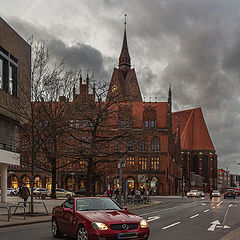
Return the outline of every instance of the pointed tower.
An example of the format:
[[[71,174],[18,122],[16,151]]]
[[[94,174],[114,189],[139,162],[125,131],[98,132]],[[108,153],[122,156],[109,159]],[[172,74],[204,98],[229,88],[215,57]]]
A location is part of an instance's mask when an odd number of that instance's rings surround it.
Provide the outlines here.
[[[124,30],[124,34],[122,48],[121,53],[119,59],[119,68],[124,74],[125,75],[131,68],[131,60],[130,55],[128,49],[127,41],[126,26],[126,16],[125,14]]]
[[[131,60],[130,55],[128,49],[127,39],[126,26],[126,14],[125,16],[124,29],[124,33],[122,47],[119,59],[119,63],[118,68],[114,68],[108,91],[107,98],[107,99],[111,99],[112,97],[116,97],[120,99],[123,99],[127,101],[131,101],[142,102],[142,98],[137,78],[135,71],[135,69],[131,69]]]

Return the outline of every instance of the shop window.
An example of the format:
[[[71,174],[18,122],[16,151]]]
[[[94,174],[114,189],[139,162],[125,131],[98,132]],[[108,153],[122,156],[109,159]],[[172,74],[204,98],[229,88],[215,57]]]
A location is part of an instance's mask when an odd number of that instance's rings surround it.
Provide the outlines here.
[[[151,169],[155,170],[159,169],[160,163],[160,158],[158,157],[152,157],[151,160]]]
[[[145,157],[139,157],[139,170],[146,170],[147,168],[147,158]]]
[[[134,167],[135,165],[135,158],[133,157],[127,157],[126,161],[127,159],[127,167]]]

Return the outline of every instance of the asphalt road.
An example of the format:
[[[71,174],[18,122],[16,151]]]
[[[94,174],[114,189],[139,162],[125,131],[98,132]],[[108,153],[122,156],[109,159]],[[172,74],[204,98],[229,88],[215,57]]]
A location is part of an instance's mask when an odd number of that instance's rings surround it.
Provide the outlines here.
[[[231,231],[232,231],[240,226],[240,199],[230,199],[214,198],[211,202],[208,198],[194,199],[181,199],[159,198],[157,199],[163,203],[150,208],[146,208],[133,211],[138,214],[149,220],[151,232],[149,240],[160,240],[158,239],[170,240],[174,239],[181,240],[189,240],[187,239],[201,240],[205,239],[218,240]],[[51,223],[43,223],[41,224],[36,224],[23,226],[4,228],[0,229],[0,239],[9,240],[18,240],[22,239],[27,240],[49,240],[54,239],[51,235]],[[64,237],[63,240],[73,240],[68,237]]]

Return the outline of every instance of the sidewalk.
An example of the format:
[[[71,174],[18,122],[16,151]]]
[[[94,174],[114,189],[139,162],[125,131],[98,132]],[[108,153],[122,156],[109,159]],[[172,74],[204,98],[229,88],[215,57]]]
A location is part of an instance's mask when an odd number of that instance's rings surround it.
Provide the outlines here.
[[[220,239],[221,240],[240,240],[240,228],[239,228],[235,230],[227,234],[227,235]]]
[[[17,210],[17,213],[21,213],[18,215],[11,215],[11,217],[9,221],[8,222],[7,209],[0,209],[0,228],[14,226],[31,224],[35,223],[50,222],[51,220],[51,216],[52,210],[54,206],[62,204],[65,200],[65,199],[54,200],[48,199],[34,199],[34,202],[41,202],[45,203],[47,209],[49,214],[47,216],[45,210],[43,206],[41,205],[36,205],[35,209],[36,215],[34,216],[29,216],[27,213],[24,221],[23,210],[23,208]],[[128,209],[130,211],[136,209],[144,208],[153,206],[161,203],[161,201],[156,201],[152,200],[150,203],[146,204],[141,204],[134,206],[129,206]],[[15,197],[11,198],[8,198],[8,202],[4,204],[0,204],[0,206],[4,206],[17,205],[18,201],[23,201],[19,198]],[[28,212],[28,206],[25,211]],[[13,208],[12,212],[12,214],[14,210]]]

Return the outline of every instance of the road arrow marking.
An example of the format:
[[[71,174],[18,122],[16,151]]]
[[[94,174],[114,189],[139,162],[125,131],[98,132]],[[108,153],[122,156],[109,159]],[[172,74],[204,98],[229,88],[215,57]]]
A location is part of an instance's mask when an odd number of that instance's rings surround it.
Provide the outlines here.
[[[224,225],[223,229],[227,229],[232,228],[230,226]]]
[[[154,217],[149,217],[147,221],[149,222],[154,221],[160,218],[159,216],[152,216]]]
[[[164,230],[179,224],[182,222],[177,222],[175,223],[174,223],[168,226],[161,228]]]
[[[221,202],[216,205],[219,206],[224,202],[222,200]]]
[[[217,219],[216,221],[210,223],[212,224],[208,229],[208,231],[214,231],[217,225],[220,225],[220,223]]]

